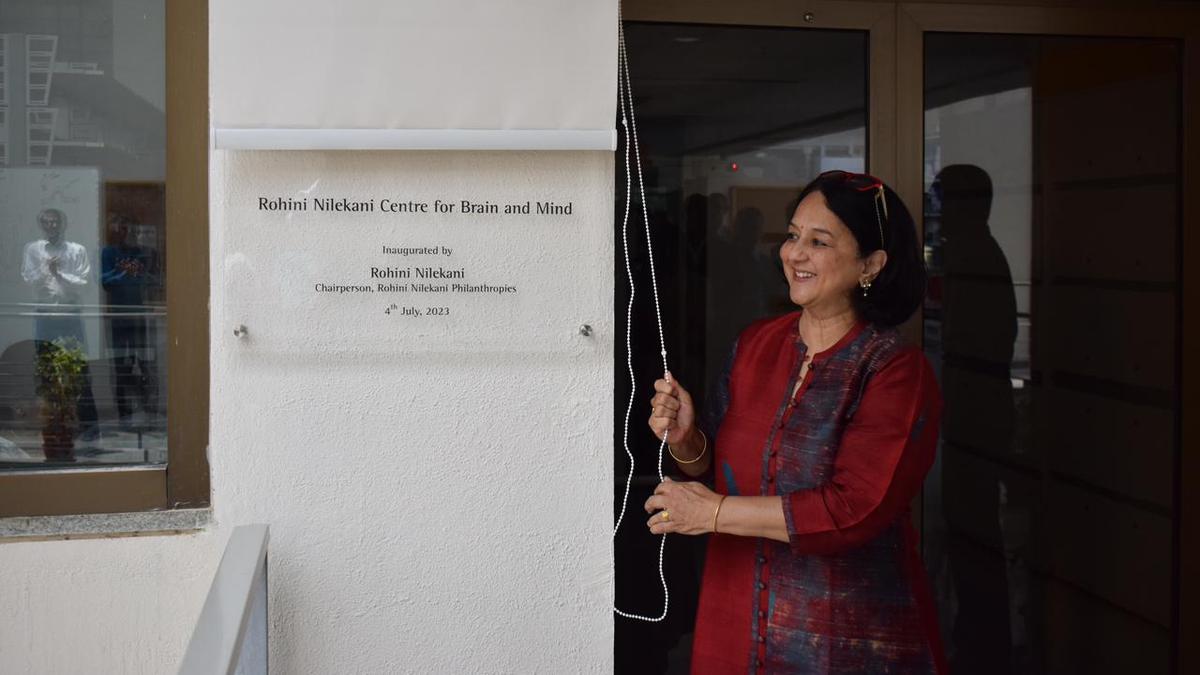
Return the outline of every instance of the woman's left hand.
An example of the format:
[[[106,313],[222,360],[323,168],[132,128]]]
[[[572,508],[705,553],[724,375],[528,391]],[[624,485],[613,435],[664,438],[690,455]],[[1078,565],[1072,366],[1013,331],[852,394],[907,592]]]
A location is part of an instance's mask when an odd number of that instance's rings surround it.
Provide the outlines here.
[[[666,477],[656,488],[654,494],[645,502],[645,511],[653,514],[647,522],[651,532],[655,534],[671,533],[693,535],[709,533],[712,528],[713,515],[722,497],[699,482],[676,482]],[[664,520],[663,513],[668,515]]]

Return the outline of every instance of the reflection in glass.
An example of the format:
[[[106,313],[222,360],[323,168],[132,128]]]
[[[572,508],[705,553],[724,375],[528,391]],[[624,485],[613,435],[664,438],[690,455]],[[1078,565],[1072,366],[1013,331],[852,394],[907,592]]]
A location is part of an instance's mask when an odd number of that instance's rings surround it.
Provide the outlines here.
[[[1168,41],[932,34],[926,36],[925,147],[925,252],[931,276],[925,308],[925,348],[940,373],[945,402],[940,456],[926,486],[923,516],[925,558],[939,601],[939,615],[954,673],[1167,673],[1170,668],[1172,515],[1177,395],[1178,210],[1179,51]]]
[[[163,1],[7,0],[0,6],[0,343],[0,470],[64,466],[166,462],[164,255],[165,100],[164,5]]]
[[[751,320],[792,310],[778,257],[793,202],[801,187],[823,170],[866,170],[867,35],[861,32],[663,24],[626,24],[626,35],[665,331],[672,370],[699,401],[724,366],[737,335]],[[619,620],[616,625],[616,671],[624,673],[687,672],[704,545],[702,537],[668,537],[666,561],[672,607],[666,622],[655,624]],[[660,611],[662,593],[655,568],[659,542],[642,528],[624,527],[616,539],[617,603],[623,609],[651,614]],[[633,361],[639,379],[637,401],[649,401],[654,373],[661,372],[653,306],[643,291],[633,311]],[[631,428],[630,443],[638,464],[629,503],[642,504],[658,480],[654,464],[658,446],[643,425]],[[630,236],[633,273],[641,292],[648,288],[649,261],[639,226]],[[622,409],[616,422],[617,501],[622,495],[628,460],[621,449]],[[629,387],[622,341],[617,341],[616,374],[619,400],[625,400]],[[616,305],[623,313],[629,294],[624,273],[618,273]],[[617,228],[624,209],[624,176],[617,176]]]

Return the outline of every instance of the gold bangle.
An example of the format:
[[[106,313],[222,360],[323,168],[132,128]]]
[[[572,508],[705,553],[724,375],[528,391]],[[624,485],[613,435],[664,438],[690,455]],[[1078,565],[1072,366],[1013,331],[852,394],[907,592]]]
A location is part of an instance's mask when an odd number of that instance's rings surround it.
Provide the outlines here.
[[[675,455],[672,449],[668,443],[667,449],[672,458],[679,464],[691,464],[700,460],[705,454],[707,447],[707,438],[702,430],[698,430],[703,440],[703,445],[701,453],[691,460],[681,460]]]
[[[717,533],[717,529],[719,512],[727,495],[722,495],[718,503],[714,512],[713,524],[712,531],[714,534]]]

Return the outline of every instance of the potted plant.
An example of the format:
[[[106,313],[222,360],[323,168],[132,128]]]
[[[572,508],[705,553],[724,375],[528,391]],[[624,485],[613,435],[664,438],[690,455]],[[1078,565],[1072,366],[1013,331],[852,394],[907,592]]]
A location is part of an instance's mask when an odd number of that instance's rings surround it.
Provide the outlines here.
[[[38,393],[41,399],[43,451],[47,460],[74,461],[74,439],[78,430],[78,402],[83,390],[83,375],[86,364],[86,358],[77,339],[69,337],[41,343],[37,356]]]

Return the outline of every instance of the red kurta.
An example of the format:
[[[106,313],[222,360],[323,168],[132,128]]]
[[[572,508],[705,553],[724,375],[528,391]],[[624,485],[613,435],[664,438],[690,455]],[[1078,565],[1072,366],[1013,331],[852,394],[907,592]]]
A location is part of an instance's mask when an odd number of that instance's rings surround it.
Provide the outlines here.
[[[791,396],[806,347],[797,335],[798,312],[752,325],[740,336],[729,373],[718,388],[709,422],[716,429],[713,466],[717,493],[733,495],[782,495],[790,542],[717,534],[710,538],[697,618],[691,672],[700,675],[738,673],[945,673],[933,604],[910,522],[909,507],[934,459],[941,401],[933,371],[919,349],[902,344],[898,333],[860,323],[830,349],[816,354],[795,397]]]

